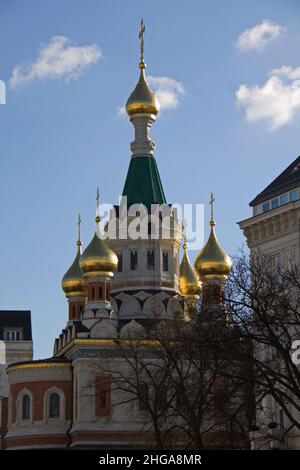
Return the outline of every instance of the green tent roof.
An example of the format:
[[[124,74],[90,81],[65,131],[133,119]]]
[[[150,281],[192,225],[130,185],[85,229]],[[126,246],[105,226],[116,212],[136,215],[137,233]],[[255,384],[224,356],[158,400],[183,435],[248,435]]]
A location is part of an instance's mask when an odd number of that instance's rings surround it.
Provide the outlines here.
[[[146,206],[148,210],[151,208],[151,204],[166,204],[166,200],[160,177],[155,158],[151,156],[139,156],[131,158],[131,159],[124,187],[122,195],[127,197],[127,206],[129,207],[133,204],[138,203],[142,203]]]

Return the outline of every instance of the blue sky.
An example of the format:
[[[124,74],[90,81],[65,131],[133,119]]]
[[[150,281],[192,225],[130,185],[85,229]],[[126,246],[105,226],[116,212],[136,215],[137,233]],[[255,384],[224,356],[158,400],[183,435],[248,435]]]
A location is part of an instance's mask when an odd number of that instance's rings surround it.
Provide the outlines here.
[[[104,202],[117,202],[122,190],[130,158],[129,144],[133,136],[133,129],[127,117],[118,115],[118,109],[123,105],[137,81],[139,53],[137,35],[141,16],[146,22],[145,51],[148,75],[176,80],[168,82],[166,108],[153,126],[153,137],[157,145],[156,157],[168,202],[205,203],[212,190],[216,195],[217,235],[228,252],[233,253],[245,242],[236,222],[250,216],[249,201],[299,154],[299,88],[300,3],[296,1],[211,1],[159,1],[43,0],[2,0],[0,4],[0,78],[7,83],[6,105],[0,106],[1,169],[0,174],[1,257],[0,274],[0,309],[32,309],[35,358],[51,355],[53,341],[67,321],[67,303],[60,286],[61,278],[75,256],[76,216],[81,212],[83,241],[88,244],[94,232],[95,190],[99,185]],[[37,67],[38,55],[57,42],[56,36],[64,37],[60,48],[93,46],[92,49],[76,50],[68,70],[46,70]],[[252,30],[255,26],[265,24],[262,20],[268,20],[265,30]],[[248,29],[249,33],[237,40]]]

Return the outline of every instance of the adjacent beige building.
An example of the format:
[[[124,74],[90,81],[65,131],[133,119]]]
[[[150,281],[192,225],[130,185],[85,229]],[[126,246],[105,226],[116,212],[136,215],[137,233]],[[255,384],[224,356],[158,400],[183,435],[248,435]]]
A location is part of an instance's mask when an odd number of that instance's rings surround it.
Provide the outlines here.
[[[251,217],[240,222],[239,224],[245,235],[250,252],[253,253],[258,250],[263,254],[270,255],[274,260],[274,267],[279,263],[284,266],[290,261],[297,264],[300,264],[300,157],[298,157],[268,186],[256,197],[250,203],[253,212]],[[271,396],[265,398],[264,405],[267,416],[272,416],[279,425],[283,432],[289,427],[289,422],[283,412]],[[270,441],[269,446],[293,449],[300,449],[300,434],[299,430],[292,429],[281,443],[276,439]],[[274,437],[278,433],[278,429],[274,431]]]

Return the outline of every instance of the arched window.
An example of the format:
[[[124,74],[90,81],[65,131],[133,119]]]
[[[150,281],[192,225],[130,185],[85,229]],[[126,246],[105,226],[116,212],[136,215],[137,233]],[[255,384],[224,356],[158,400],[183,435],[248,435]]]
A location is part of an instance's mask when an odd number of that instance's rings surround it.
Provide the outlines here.
[[[103,295],[103,291],[102,286],[99,286],[99,299],[102,299]]]
[[[132,251],[130,254],[131,266],[131,270],[133,271],[137,270],[138,262],[138,255],[137,251]]]
[[[58,393],[51,393],[50,397],[49,398],[49,417],[52,418],[59,418],[60,416],[60,397]]]
[[[165,272],[169,271],[169,261],[168,252],[163,252],[163,271]]]
[[[72,307],[72,318],[74,319],[76,315],[76,312],[74,304]]]
[[[91,290],[91,295],[92,299],[95,299],[95,292],[94,285]]]
[[[99,405],[100,409],[105,409],[107,406],[107,391],[103,389],[100,389],[99,392]]]
[[[154,251],[152,250],[147,252],[147,269],[150,270],[154,270],[155,264]]]
[[[118,272],[122,272],[123,266],[123,260],[122,253],[118,253],[117,255],[118,259]]]
[[[22,403],[22,419],[25,420],[29,420],[30,418],[30,398],[27,394],[23,396]]]

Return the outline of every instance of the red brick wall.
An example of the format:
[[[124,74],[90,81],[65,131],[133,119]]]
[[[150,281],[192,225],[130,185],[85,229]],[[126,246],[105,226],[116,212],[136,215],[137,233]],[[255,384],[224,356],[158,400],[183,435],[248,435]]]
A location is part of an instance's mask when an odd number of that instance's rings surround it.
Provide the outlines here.
[[[2,398],[0,405],[2,407],[1,414],[2,419],[0,425],[0,433],[2,436],[2,437],[6,434],[7,430],[8,418],[8,399],[6,398]],[[4,448],[3,445],[4,443],[2,439],[0,448]]]
[[[33,420],[42,420],[44,412],[44,395],[51,387],[56,387],[64,392],[65,398],[65,404],[66,418],[67,420],[72,418],[72,381],[55,380],[57,381],[44,381],[26,382],[14,384],[11,386],[12,402],[12,422],[16,422],[16,406],[17,398],[19,394],[23,389],[27,389],[32,393],[33,397]]]

